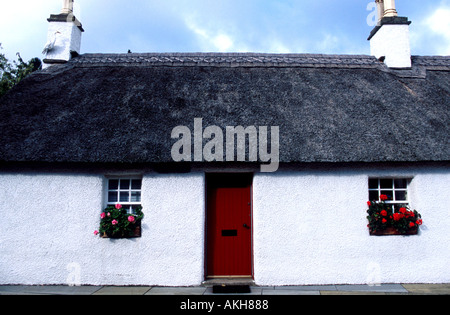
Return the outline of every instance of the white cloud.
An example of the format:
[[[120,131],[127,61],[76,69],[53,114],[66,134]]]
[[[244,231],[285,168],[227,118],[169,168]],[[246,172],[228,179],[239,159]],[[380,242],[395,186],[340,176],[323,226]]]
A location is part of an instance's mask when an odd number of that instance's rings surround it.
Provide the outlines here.
[[[424,12],[421,14],[423,18],[415,22],[411,26],[411,30],[410,34],[412,53],[421,55],[425,54],[430,55],[450,55],[450,6],[447,2],[443,1],[438,5],[433,7],[433,11],[429,12]]]
[[[185,18],[186,26],[198,37],[198,41],[203,51],[211,51],[228,52],[233,50],[237,50],[234,44],[236,42],[231,35],[221,30],[216,30],[212,28],[209,29],[199,26],[196,21],[198,20],[192,17]]]
[[[444,39],[438,46],[438,54],[450,55],[450,7],[441,7],[436,10],[425,22],[429,29],[437,35],[438,35]]]
[[[40,52],[45,44],[47,35],[46,31],[48,26],[46,19],[50,16],[50,13],[58,13],[61,8],[62,3],[58,1],[44,1],[24,0],[20,1],[12,0],[2,0],[0,14],[0,42],[8,59],[15,59],[15,53],[19,51],[25,60],[35,57],[41,57]]]
[[[125,0],[76,0],[74,9],[77,17],[83,24],[86,31],[83,35],[82,52],[125,52],[129,49],[139,52],[150,51],[198,51],[300,53],[304,52],[321,53],[368,53],[368,47],[366,29],[367,4],[373,2],[368,0],[362,5],[354,5],[354,0],[346,0],[342,2],[331,0],[317,1],[295,0],[247,0],[243,1],[229,0],[208,1],[204,0],[134,0],[132,7]],[[42,57],[41,52],[46,41],[48,24],[46,20],[50,14],[56,14],[61,10],[62,0],[0,0],[0,41],[8,58],[15,59],[15,52],[20,52],[23,58]],[[423,6],[423,0],[408,0],[403,5],[418,15],[408,14],[413,22],[411,26],[411,42],[414,54],[450,54],[450,0],[441,0],[432,5]]]
[[[212,39],[212,42],[219,51],[226,51],[231,50],[229,49],[233,47],[233,41],[231,37],[225,34],[219,34]]]

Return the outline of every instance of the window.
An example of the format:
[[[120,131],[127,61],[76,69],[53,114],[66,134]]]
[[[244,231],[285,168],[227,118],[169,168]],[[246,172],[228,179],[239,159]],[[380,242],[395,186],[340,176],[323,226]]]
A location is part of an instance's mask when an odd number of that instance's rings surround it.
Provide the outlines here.
[[[135,210],[141,206],[141,194],[142,178],[108,178],[107,197],[107,205],[114,205],[118,203],[131,214],[134,214]]]
[[[410,178],[369,178],[369,201],[380,201],[380,195],[386,195],[387,197],[386,204],[392,204],[394,212],[398,212],[401,207],[406,207],[409,205],[408,192],[408,187],[411,180]]]

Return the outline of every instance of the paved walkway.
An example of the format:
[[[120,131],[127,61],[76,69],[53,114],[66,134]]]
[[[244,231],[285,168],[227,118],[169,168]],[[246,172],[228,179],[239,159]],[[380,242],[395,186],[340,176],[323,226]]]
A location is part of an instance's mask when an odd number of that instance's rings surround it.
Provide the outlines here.
[[[390,295],[395,294],[406,295],[410,294],[414,295],[418,294],[433,295],[450,295],[450,284],[383,284],[378,286],[358,285],[336,285],[314,286],[283,286],[279,287],[269,286],[251,286],[251,293],[237,295]],[[2,285],[0,288],[0,295],[220,295],[212,293],[212,287],[175,287],[119,286],[46,286]]]

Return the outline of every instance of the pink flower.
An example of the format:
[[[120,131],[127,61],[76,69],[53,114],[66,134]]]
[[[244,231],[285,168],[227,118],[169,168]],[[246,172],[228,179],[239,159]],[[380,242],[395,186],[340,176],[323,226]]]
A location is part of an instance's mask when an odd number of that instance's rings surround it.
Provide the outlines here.
[[[104,211],[103,213],[101,213],[100,217],[101,215],[101,219],[104,219],[106,215],[105,215]]]
[[[112,222],[112,225],[114,225],[118,224],[118,221],[114,219]]]
[[[129,216],[128,219],[129,222],[134,222],[135,221],[135,217],[133,216]]]
[[[122,208],[122,204],[121,206],[118,202],[115,206],[116,209],[121,209]]]
[[[110,212],[108,212],[107,215],[109,218],[111,216]]]
[[[94,235],[98,235],[99,233],[99,231],[95,230],[94,233]]]

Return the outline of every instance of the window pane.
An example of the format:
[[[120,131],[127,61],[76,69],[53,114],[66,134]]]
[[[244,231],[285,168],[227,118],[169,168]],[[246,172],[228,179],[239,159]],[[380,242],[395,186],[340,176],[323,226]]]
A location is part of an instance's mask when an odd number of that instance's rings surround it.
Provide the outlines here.
[[[112,190],[117,190],[118,188],[118,180],[109,180],[109,188],[107,189]]]
[[[378,179],[369,179],[369,189],[377,189],[378,187]]]
[[[395,188],[407,188],[407,180],[405,179],[395,179],[394,182]]]
[[[121,181],[120,179],[120,189],[122,190],[126,189],[124,190],[128,190],[130,186],[130,180],[126,179],[122,179]]]
[[[128,212],[126,213],[132,214],[132,206],[127,206],[129,205],[122,207]]]
[[[388,199],[386,200],[393,200],[393,191],[391,190],[387,191],[389,190],[383,190],[382,189],[381,194],[387,195]]]
[[[141,200],[141,192],[131,192],[131,202],[140,202]]]
[[[380,188],[391,188],[392,190],[393,186],[393,182],[392,179],[380,179]]]
[[[378,191],[369,191],[369,200],[371,201],[378,200]]]
[[[131,213],[134,214],[136,213],[136,209],[141,208],[141,205],[132,205],[131,208]]]
[[[129,193],[128,191],[126,192],[120,192],[120,202],[129,202]]]
[[[141,190],[139,189],[141,189],[141,186],[142,180],[138,179],[140,180],[132,180],[131,185],[131,189]]]
[[[117,202],[118,200],[118,196],[117,192],[108,192],[108,202]]]
[[[407,195],[406,191],[395,191],[395,197],[396,201],[406,201],[407,197]]]

